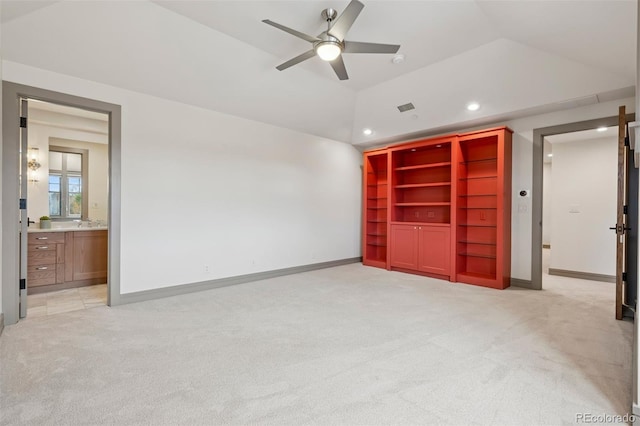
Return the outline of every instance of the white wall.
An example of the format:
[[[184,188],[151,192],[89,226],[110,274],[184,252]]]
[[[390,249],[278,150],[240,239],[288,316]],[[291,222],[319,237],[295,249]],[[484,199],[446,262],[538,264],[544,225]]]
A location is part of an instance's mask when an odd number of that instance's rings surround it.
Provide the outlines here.
[[[36,171],[38,182],[30,182],[28,186],[28,211],[29,217],[37,222],[39,217],[49,214],[47,177],[49,169],[48,164],[49,145],[62,146],[87,149],[89,157],[88,189],[89,197],[89,208],[88,217],[93,220],[107,220],[108,194],[108,139],[107,135],[85,132],[86,123],[95,120],[88,120],[81,117],[72,117],[61,114],[48,121],[57,122],[55,127],[50,125],[37,123],[37,119],[43,115],[43,111],[33,110],[30,107],[29,112],[30,122],[28,134],[28,146],[39,148],[39,160],[41,167]],[[94,142],[84,142],[88,139]]]
[[[542,238],[543,245],[551,245],[552,235],[552,199],[551,195],[552,185],[552,163],[544,163],[543,168],[543,215]]]
[[[617,141],[615,137],[563,143],[553,143],[553,186],[551,190],[553,242],[550,268],[609,275],[615,275],[615,239],[612,232],[608,228],[616,223],[617,168]]]
[[[122,105],[121,294],[238,275],[360,256],[360,153],[350,145],[76,78],[5,61],[3,65],[4,78],[9,81]]]

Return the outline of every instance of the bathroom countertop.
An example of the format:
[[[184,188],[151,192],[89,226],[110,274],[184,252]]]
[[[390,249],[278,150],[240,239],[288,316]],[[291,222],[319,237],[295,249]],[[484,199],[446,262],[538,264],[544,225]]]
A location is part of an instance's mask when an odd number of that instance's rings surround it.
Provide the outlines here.
[[[108,230],[108,226],[103,226],[97,227],[99,226],[87,227],[79,227],[75,227],[53,228],[49,229],[31,228],[28,229],[28,233],[32,233],[55,232],[70,232],[81,231]]]

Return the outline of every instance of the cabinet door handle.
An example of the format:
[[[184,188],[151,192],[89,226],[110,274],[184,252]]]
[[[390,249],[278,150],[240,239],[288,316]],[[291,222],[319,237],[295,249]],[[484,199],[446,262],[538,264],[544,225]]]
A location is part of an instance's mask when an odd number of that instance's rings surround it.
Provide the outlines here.
[[[34,269],[39,270],[46,270],[49,268],[47,267],[37,267]]]
[[[36,240],[48,240],[48,237],[36,237]]]
[[[39,250],[45,250],[49,248],[48,246],[37,246],[36,249]]]

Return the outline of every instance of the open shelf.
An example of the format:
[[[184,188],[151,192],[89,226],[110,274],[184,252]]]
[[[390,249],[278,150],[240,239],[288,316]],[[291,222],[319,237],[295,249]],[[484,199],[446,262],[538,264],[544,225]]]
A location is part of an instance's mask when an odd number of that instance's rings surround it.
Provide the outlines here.
[[[450,206],[451,202],[416,202],[412,203],[398,203],[394,204],[395,206],[400,207],[422,206]]]
[[[391,211],[391,220],[399,223],[410,222],[425,224],[449,224],[451,220],[451,203],[453,166],[452,159],[452,144],[449,140],[441,143],[429,144],[422,146],[412,146],[405,149],[393,151],[391,160],[393,173],[392,178],[391,203],[393,207]]]
[[[468,282],[463,279],[466,278],[475,279],[490,280],[495,280],[496,278],[496,274],[486,273],[485,273],[463,272],[465,273],[458,273],[458,279],[463,282]]]
[[[394,188],[399,189],[417,188],[434,187],[447,186],[451,186],[451,182],[434,182],[432,183],[427,183],[407,184],[395,185]]]
[[[393,170],[399,171],[402,171],[415,170],[432,168],[443,167],[451,166],[451,162],[439,162],[437,163],[429,163],[410,166],[403,166],[397,167]]]
[[[385,268],[387,256],[387,243],[388,199],[389,180],[388,167],[388,152],[377,152],[370,155],[365,154],[364,169],[365,189],[365,208],[363,212],[363,263],[367,265]]]
[[[465,240],[461,240],[457,243],[466,244],[479,245],[496,246],[496,242],[476,241]]]
[[[485,179],[493,179],[497,178],[497,175],[488,175],[486,176],[480,176],[466,177],[462,177],[458,179],[460,180],[466,180]]]
[[[460,164],[469,164],[485,162],[493,162],[497,161],[497,157],[490,157],[488,158],[472,159],[464,161],[461,161]]]
[[[497,208],[495,207],[471,207],[461,206],[463,207],[458,207],[459,209],[466,210],[497,210]]]
[[[457,231],[456,259],[457,281],[497,288],[504,288],[504,281],[501,279],[505,271],[504,266],[508,260],[504,258],[504,229],[509,227],[499,207],[505,205],[503,200],[507,199],[504,189],[506,180],[512,177],[502,172],[511,170],[504,167],[504,157],[500,153],[500,137],[498,132],[482,132],[465,139],[461,138],[459,145],[459,156],[456,172],[457,176],[458,204],[456,209]]]
[[[468,257],[476,257],[483,258],[494,259],[497,257],[494,255],[485,254],[477,253],[461,252],[457,255]]]
[[[465,283],[500,289],[510,286],[510,256],[512,131],[504,126],[490,129],[408,142],[364,152],[363,239],[363,264],[372,266],[439,277]]]

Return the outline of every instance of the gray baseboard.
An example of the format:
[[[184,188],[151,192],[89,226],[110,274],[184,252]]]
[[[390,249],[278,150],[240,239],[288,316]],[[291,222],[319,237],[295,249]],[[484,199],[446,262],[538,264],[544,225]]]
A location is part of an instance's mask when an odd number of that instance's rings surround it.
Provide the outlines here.
[[[0,335],[2,334],[4,327],[4,314],[2,313],[0,313]]]
[[[578,271],[566,270],[553,268],[549,268],[549,275],[554,275],[581,279],[597,281],[615,283],[616,281],[616,277],[611,275],[598,274]]]
[[[354,263],[361,262],[362,257],[357,257],[293,267],[244,275],[218,279],[207,281],[148,290],[120,295],[118,304],[126,304],[168,297],[224,287],[288,275],[339,266]]]
[[[512,286],[530,289],[535,289],[533,285],[531,280],[527,280],[515,278],[511,278],[510,282]]]

